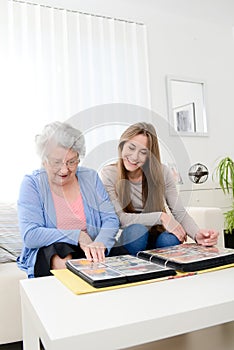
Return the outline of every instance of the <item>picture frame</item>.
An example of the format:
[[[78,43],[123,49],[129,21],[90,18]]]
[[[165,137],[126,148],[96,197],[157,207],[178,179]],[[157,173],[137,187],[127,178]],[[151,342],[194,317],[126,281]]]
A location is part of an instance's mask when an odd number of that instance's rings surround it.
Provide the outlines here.
[[[205,81],[195,78],[189,78],[170,75],[166,75],[166,82],[167,102],[168,110],[169,132],[171,136],[194,137],[209,137],[208,127],[207,106],[206,89],[206,85]]]
[[[196,133],[196,128],[195,107],[195,103],[193,102],[191,103],[190,103],[173,108],[174,126],[176,131],[180,133]]]

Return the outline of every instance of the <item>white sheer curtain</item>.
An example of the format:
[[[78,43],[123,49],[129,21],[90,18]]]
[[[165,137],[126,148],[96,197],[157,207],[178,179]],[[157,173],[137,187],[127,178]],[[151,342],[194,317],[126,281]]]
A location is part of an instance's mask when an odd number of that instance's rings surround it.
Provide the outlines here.
[[[17,198],[19,185],[24,174],[41,165],[34,151],[34,136],[39,133],[45,124],[54,120],[70,121],[85,132],[87,144],[87,157],[89,166],[98,167],[88,155],[98,146],[108,141],[118,139],[123,128],[129,123],[142,119],[142,115],[135,106],[150,109],[150,99],[147,48],[147,39],[146,28],[144,24],[115,19],[72,11],[68,9],[60,9],[24,1],[0,0],[1,29],[5,39],[0,46],[2,78],[0,83],[0,87],[4,91],[1,109],[1,133],[0,144],[2,152],[2,169],[0,177],[0,192],[3,199]],[[134,116],[129,106],[134,106]]]

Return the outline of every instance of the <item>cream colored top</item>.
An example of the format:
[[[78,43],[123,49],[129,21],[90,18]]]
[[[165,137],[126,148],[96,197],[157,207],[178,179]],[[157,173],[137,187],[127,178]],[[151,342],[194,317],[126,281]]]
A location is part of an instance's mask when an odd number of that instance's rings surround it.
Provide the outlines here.
[[[141,213],[143,208],[142,199],[142,182],[136,183],[130,182],[132,204],[136,210],[140,212],[140,214],[136,213],[127,213],[123,211],[120,203],[117,197],[115,190],[117,179],[117,167],[114,165],[107,165],[101,170],[100,175],[112,202],[119,217],[122,229],[132,224],[141,224],[150,227],[157,224],[161,224],[161,219],[160,219],[162,212]],[[197,225],[187,212],[183,205],[177,190],[173,176],[169,168],[163,165],[163,170],[165,185],[165,205],[177,221],[181,224],[188,235],[194,239],[199,229]]]

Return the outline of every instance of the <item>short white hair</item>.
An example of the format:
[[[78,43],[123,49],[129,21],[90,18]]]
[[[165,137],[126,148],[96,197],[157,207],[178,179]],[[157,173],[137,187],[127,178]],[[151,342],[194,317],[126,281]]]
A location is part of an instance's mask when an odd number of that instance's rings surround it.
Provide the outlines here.
[[[85,155],[85,140],[83,135],[81,131],[73,127],[69,124],[57,121],[49,124],[45,126],[41,134],[36,135],[35,139],[37,152],[43,162],[47,158],[49,151],[51,145],[54,144],[58,146],[62,147],[66,149],[70,149],[78,153],[81,157]]]

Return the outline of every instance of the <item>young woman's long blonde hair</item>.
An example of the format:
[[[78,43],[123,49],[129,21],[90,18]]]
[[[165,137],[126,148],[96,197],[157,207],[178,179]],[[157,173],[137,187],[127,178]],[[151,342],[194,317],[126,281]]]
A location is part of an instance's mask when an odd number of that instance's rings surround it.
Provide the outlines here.
[[[153,125],[149,123],[141,122],[129,126],[123,133],[120,138],[118,148],[118,156],[119,156],[117,164],[118,172],[118,178],[116,188],[117,195],[124,211],[127,212],[133,213],[134,209],[131,201],[129,181],[124,181],[128,179],[128,173],[124,166],[122,156],[122,152],[124,144],[135,136],[141,134],[147,136],[148,140],[148,154],[147,159],[142,168],[142,188],[143,212],[164,211],[164,198],[165,188],[159,146],[156,131]]]

